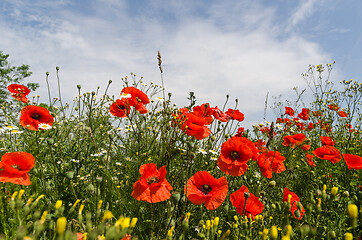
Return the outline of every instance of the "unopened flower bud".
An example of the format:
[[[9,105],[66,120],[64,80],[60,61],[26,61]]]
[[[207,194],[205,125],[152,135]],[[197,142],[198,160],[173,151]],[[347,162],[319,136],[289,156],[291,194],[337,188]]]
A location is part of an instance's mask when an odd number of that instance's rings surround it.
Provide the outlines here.
[[[275,187],[276,183],[273,179],[272,181],[269,182],[269,186],[271,187]]]

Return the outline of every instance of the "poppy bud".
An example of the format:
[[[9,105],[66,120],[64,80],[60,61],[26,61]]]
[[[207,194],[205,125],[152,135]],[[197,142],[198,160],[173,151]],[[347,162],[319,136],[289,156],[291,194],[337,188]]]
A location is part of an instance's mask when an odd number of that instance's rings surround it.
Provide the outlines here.
[[[269,187],[275,187],[276,183],[273,179],[272,181],[269,182]]]
[[[81,85],[79,83],[77,86],[78,89],[81,89]]]
[[[49,76],[49,72],[46,72],[46,75]]]
[[[297,205],[296,203],[298,210],[302,211],[303,208],[301,203],[299,202],[297,202]]]
[[[56,68],[57,71],[60,69],[57,65]]]
[[[344,197],[349,197],[349,192],[348,191],[344,191],[342,195]]]
[[[336,234],[335,231],[329,231],[328,233],[328,237],[332,239],[336,238]]]
[[[295,210],[294,213],[294,215],[296,218],[300,218],[301,215],[299,210]]]
[[[308,235],[310,230],[310,226],[308,225],[303,225],[301,228],[302,237],[303,236],[307,236]]]
[[[225,212],[228,212],[229,210],[229,205],[227,204],[225,204],[223,208],[224,208]]]
[[[177,192],[171,195],[171,199],[175,204],[178,203],[181,197],[180,193]]]
[[[244,192],[244,196],[246,200],[250,197],[250,193],[248,192]]]
[[[89,184],[86,189],[88,192],[93,193],[95,189],[93,184]]]
[[[109,84],[113,83],[112,82],[112,80],[109,80]]]

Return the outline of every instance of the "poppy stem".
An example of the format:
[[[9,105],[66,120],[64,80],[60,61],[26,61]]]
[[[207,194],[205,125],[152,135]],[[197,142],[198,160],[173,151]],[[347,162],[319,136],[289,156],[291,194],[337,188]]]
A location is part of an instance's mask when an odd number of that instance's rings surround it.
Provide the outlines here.
[[[61,97],[61,93],[60,82],[59,73],[58,75],[59,71],[59,67],[56,67],[56,71],[58,86],[59,100],[61,107],[62,112],[65,119],[64,105],[63,107],[63,105]]]
[[[246,209],[247,199],[249,198],[250,194],[249,192],[244,192],[245,201],[242,214],[243,219],[246,213]]]
[[[50,107],[52,107],[51,97],[49,83],[48,78],[49,74],[47,71],[46,76],[46,82],[48,90],[48,94],[49,98]]]

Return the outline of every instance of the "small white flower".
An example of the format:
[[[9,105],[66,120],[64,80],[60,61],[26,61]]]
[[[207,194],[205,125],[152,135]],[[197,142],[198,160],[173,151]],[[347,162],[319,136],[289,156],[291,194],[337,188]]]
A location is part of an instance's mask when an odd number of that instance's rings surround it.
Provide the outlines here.
[[[39,128],[43,130],[48,130],[52,128],[51,125],[45,123],[41,123],[38,125],[38,129]]]
[[[122,166],[122,163],[118,162],[114,163],[119,166]]]
[[[79,160],[73,159],[70,160],[70,161],[75,163],[79,163]]]
[[[121,93],[120,96],[122,98],[131,98],[131,94],[125,93]]]
[[[162,102],[164,102],[164,99],[161,97],[156,97],[155,100]]]
[[[208,154],[207,153],[204,149],[199,148],[198,151],[200,153],[204,155]]]
[[[22,131],[20,131],[16,129],[13,130],[9,133],[14,134],[20,134],[24,132]]]
[[[9,131],[16,129],[18,129],[18,127],[10,125],[8,125],[2,128],[5,130],[11,130]]]
[[[213,150],[209,150],[210,153],[215,154],[219,154],[217,152]]]

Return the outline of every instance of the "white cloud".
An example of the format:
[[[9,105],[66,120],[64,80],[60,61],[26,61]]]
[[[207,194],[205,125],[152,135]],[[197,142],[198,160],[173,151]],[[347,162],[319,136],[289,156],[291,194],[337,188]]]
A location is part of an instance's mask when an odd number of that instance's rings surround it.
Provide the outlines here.
[[[310,63],[326,63],[329,59],[316,43],[311,42],[295,34],[286,34],[284,27],[273,24],[275,9],[246,1],[236,4],[232,1],[195,6],[203,11],[203,15],[196,15],[192,2],[185,2],[183,10],[178,11],[181,2],[158,5],[157,1],[143,9],[137,9],[142,12],[138,14],[128,13],[130,6],[113,1],[93,1],[94,16],[70,8],[65,2],[61,10],[53,9],[50,14],[54,17],[42,16],[37,8],[37,21],[42,27],[16,23],[0,18],[0,30],[3,34],[0,48],[11,55],[11,59],[16,59],[17,64],[28,63],[34,72],[32,80],[42,84],[39,93],[46,103],[45,71],[50,71],[53,90],[52,94],[56,96],[55,66],[61,66],[61,84],[63,91],[63,98],[70,102],[77,93],[76,85],[81,83],[85,91],[95,90],[97,86],[105,87],[109,79],[115,80],[110,92],[117,96],[123,86],[119,79],[132,72],[144,76],[146,81],[160,82],[157,60],[157,51],[160,50],[162,55],[166,92],[172,92],[174,101],[181,107],[187,103],[188,92],[194,91],[200,104],[205,102],[222,107],[226,94],[230,94],[230,107],[233,107],[233,99],[239,98],[239,109],[244,112],[249,123],[262,120],[247,118],[260,113],[261,118],[267,91],[270,95],[287,94],[294,86],[302,84],[300,75]],[[301,10],[293,15],[295,25],[302,20],[313,5],[315,1],[308,1]],[[174,18],[173,24],[150,14],[153,10],[157,14],[165,12]],[[31,8],[26,8],[23,12],[31,12]]]
[[[300,4],[295,10],[295,12],[291,15],[290,19],[290,23],[288,27],[289,30],[297,25],[308,17],[312,15],[316,9],[316,7],[315,5],[321,0],[305,0],[307,1],[302,0],[301,2],[300,0]]]

